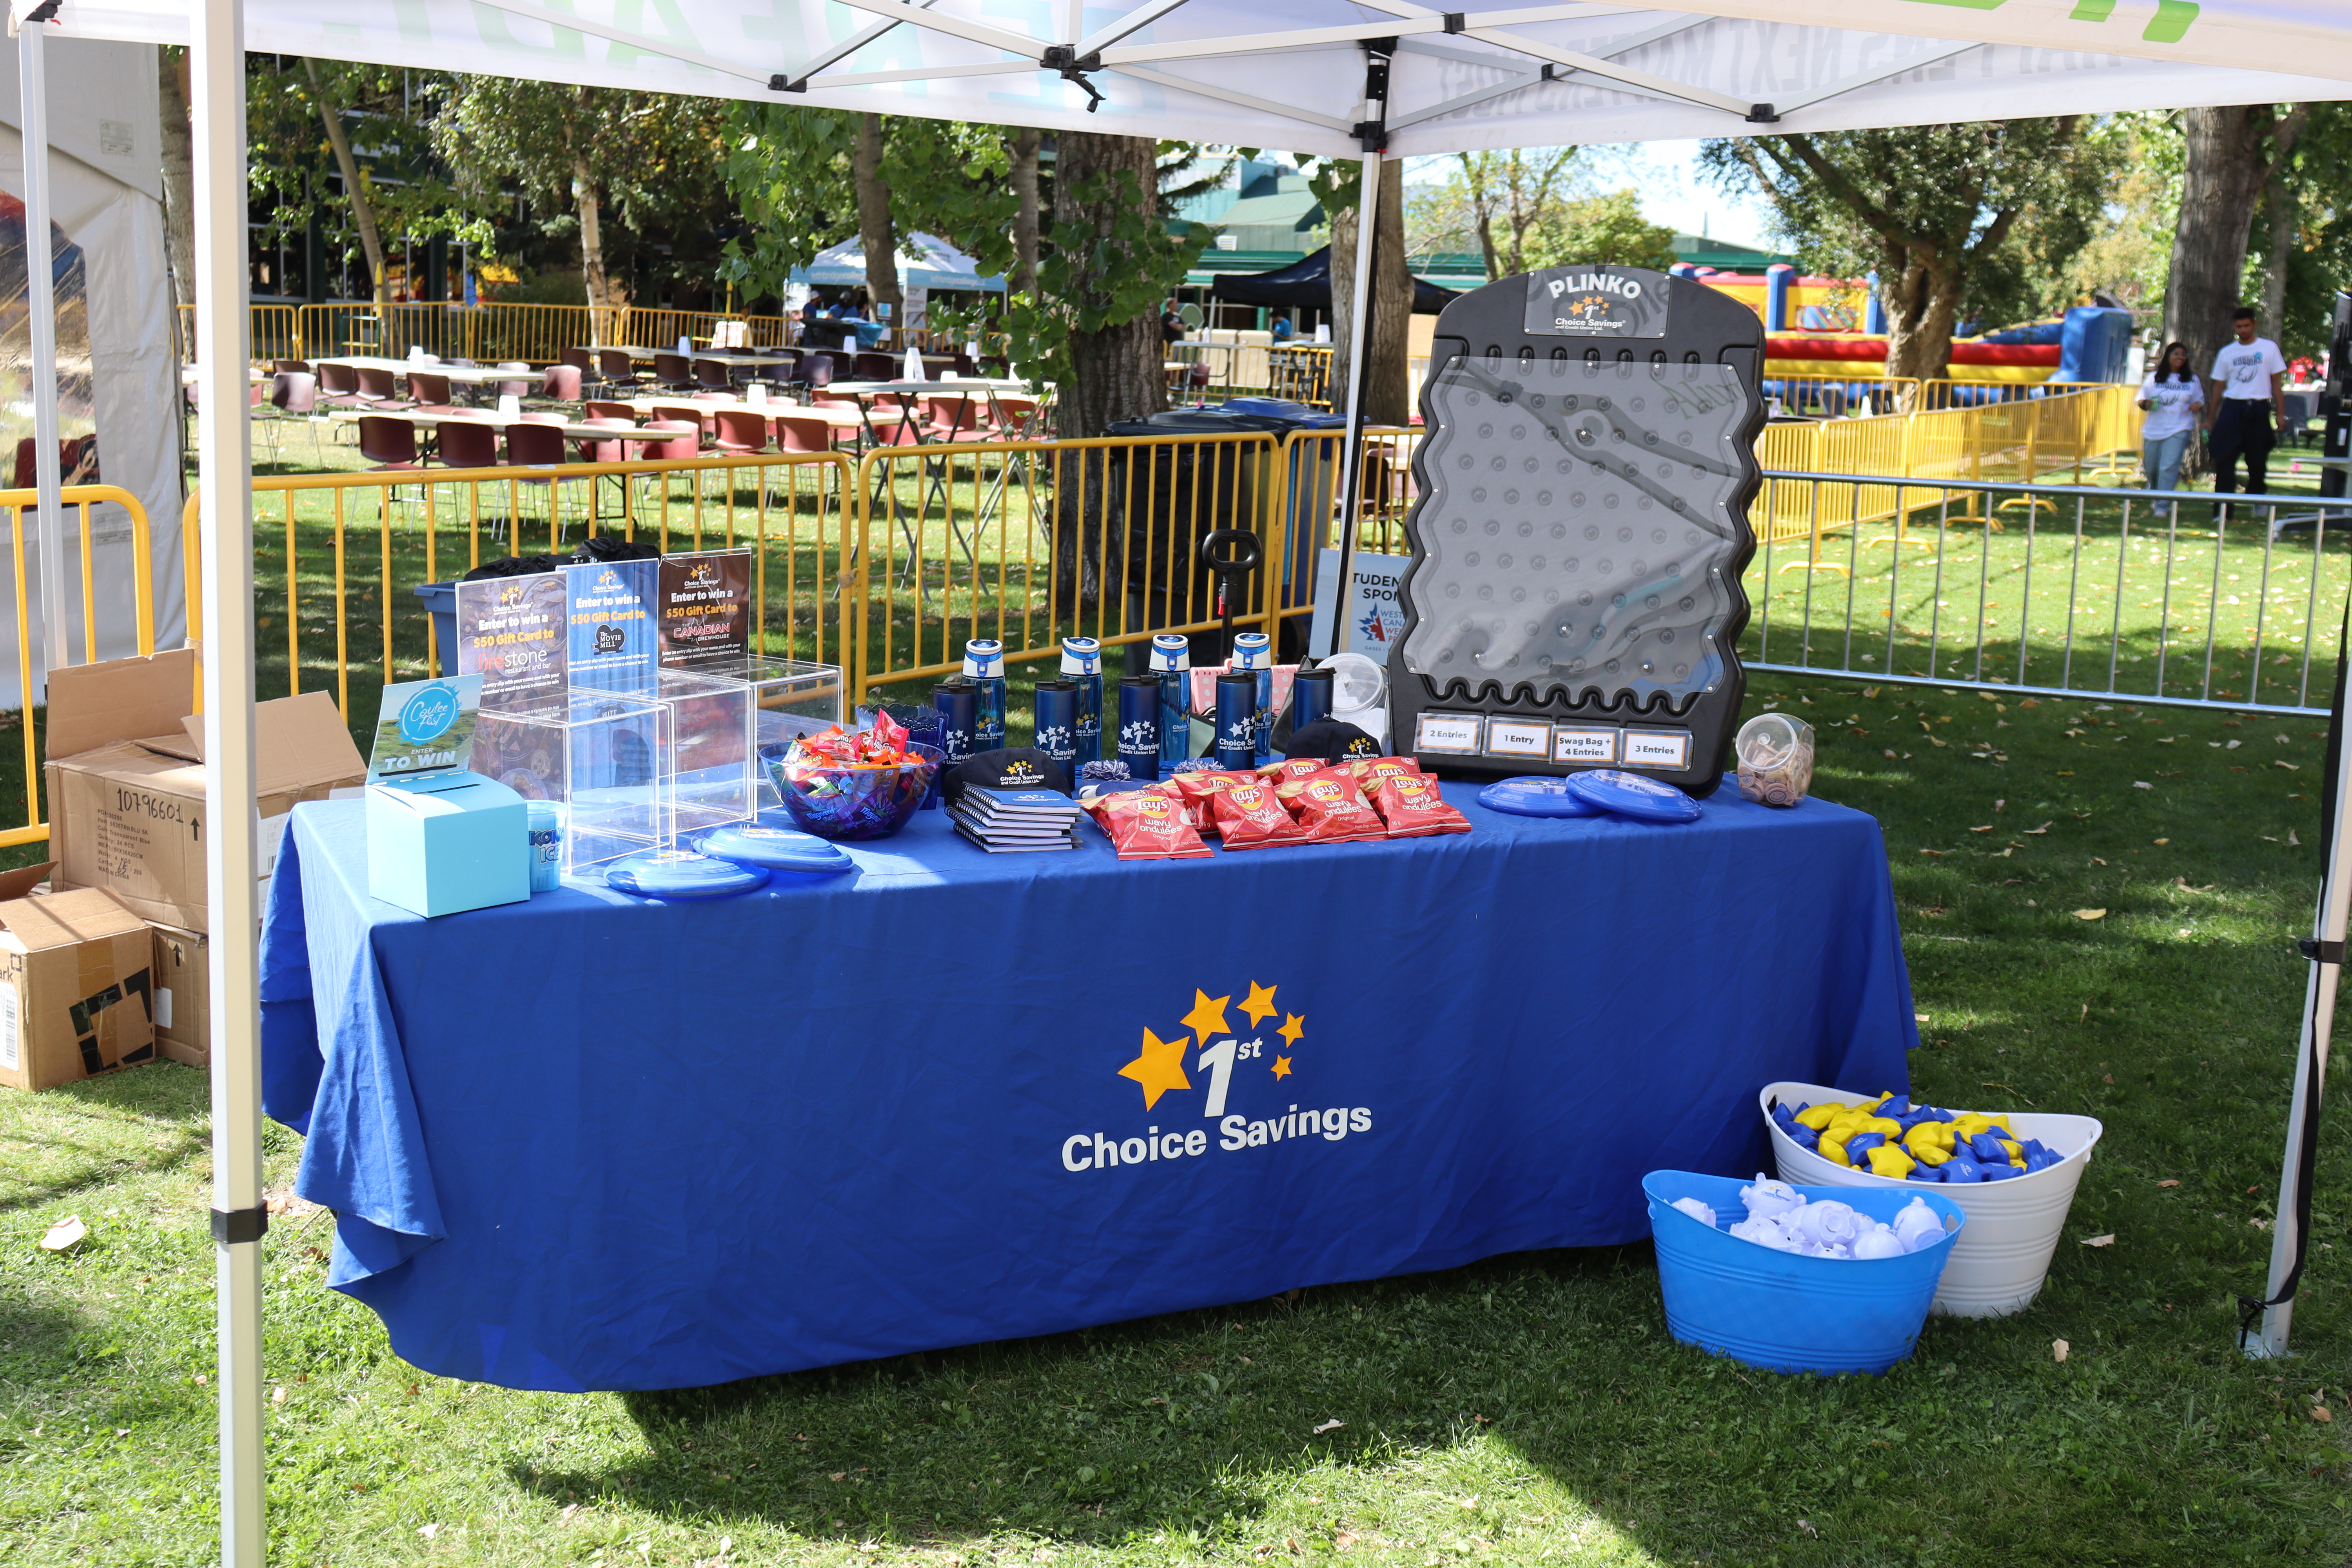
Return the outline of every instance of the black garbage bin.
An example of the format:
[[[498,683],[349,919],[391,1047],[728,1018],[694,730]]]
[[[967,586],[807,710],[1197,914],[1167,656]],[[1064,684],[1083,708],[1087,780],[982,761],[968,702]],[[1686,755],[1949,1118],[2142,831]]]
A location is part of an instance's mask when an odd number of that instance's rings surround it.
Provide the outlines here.
[[[1263,487],[1282,485],[1280,448],[1190,439],[1217,435],[1265,434],[1279,437],[1294,426],[1284,419],[1212,409],[1183,409],[1112,424],[1105,436],[1172,437],[1169,446],[1110,449],[1106,474],[1106,523],[1123,560],[1129,628],[1149,631],[1217,618],[1216,579],[1200,561],[1200,542],[1217,529],[1260,530]],[[1219,632],[1193,633],[1192,658],[1195,665],[1219,663],[1227,656]],[[1255,602],[1253,584],[1236,583],[1236,614]]]

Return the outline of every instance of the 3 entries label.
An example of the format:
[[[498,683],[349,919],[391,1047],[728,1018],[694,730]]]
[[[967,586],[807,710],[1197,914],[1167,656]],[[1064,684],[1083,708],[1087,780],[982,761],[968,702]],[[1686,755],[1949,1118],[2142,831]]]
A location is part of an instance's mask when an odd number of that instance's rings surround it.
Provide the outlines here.
[[[1171,1112],[1184,1115],[1197,1091],[1199,1116],[1214,1127],[1179,1129],[1151,1122],[1139,1132],[1098,1130],[1076,1131],[1061,1140],[1057,1152],[1063,1169],[1075,1174],[1203,1157],[1213,1149],[1230,1153],[1307,1141],[1335,1142],[1372,1131],[1372,1110],[1361,1106],[1304,1107],[1291,1100],[1303,1065],[1312,1077],[1311,1053],[1304,1049],[1307,1019],[1276,1005],[1277,987],[1252,981],[1237,1007],[1233,994],[1213,998],[1196,988],[1192,1009],[1168,1039],[1145,1027],[1138,1055],[1116,1071],[1140,1089],[1146,1114],[1172,1094]],[[1246,1026],[1229,1026],[1228,1008],[1245,1016]],[[1284,1102],[1278,1110],[1264,1102],[1278,1098]]]

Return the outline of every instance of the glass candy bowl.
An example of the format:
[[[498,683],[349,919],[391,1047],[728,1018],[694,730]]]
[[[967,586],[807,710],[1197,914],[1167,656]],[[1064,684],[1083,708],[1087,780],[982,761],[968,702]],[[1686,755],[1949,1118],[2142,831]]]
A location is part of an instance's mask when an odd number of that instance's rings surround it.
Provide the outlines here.
[[[937,747],[910,742],[905,749],[919,760],[897,766],[859,768],[788,763],[784,759],[791,742],[774,742],[760,747],[760,757],[794,824],[803,831],[827,839],[854,841],[884,838],[899,831],[920,806],[940,771],[943,754]]]

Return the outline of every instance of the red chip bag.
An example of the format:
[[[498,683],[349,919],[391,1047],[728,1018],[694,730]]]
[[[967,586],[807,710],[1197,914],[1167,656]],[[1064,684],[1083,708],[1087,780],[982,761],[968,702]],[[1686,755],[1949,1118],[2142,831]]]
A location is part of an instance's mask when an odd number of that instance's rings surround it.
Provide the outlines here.
[[[1253,772],[1201,770],[1177,774],[1171,781],[1188,811],[1188,818],[1196,829],[1206,836],[1220,832],[1220,825],[1210,805],[1211,796],[1237,784],[1255,784],[1259,782]]]
[[[1421,776],[1418,765],[1411,757],[1385,757],[1367,759],[1351,759],[1343,765],[1349,768],[1367,800],[1373,799],[1380,785],[1385,779],[1400,776]]]
[[[1277,787],[1293,781],[1303,779],[1329,766],[1323,759],[1305,757],[1281,759],[1256,769],[1258,775]]]
[[[1344,767],[1332,766],[1278,786],[1277,794],[1307,831],[1308,842],[1344,842],[1386,837],[1385,824],[1364,800],[1351,773]]]
[[[1227,851],[1307,842],[1307,832],[1285,811],[1273,788],[1261,781],[1231,785],[1209,796]]]
[[[1183,807],[1171,792],[1151,789],[1103,796],[1088,805],[1112,840],[1119,859],[1206,858],[1212,853],[1198,833],[1186,821]]]
[[[1390,777],[1381,784],[1373,801],[1387,827],[1387,837],[1393,838],[1472,831],[1468,819],[1441,797],[1436,780],[1417,775]]]

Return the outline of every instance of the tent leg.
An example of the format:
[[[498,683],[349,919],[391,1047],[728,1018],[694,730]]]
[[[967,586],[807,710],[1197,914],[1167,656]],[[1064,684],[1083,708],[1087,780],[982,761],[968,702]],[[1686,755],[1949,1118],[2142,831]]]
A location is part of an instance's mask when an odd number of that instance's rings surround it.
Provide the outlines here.
[[[1349,635],[1350,583],[1361,489],[1360,476],[1362,465],[1364,384],[1371,319],[1371,282],[1377,261],[1381,153],[1368,150],[1361,158],[1358,215],[1359,237],[1352,293],[1348,393],[1340,479],[1338,576],[1329,637],[1315,653],[1320,658],[1347,649]]]
[[[255,784],[250,419],[247,384],[249,340],[246,176],[246,76],[241,0],[197,0],[191,14],[197,332],[201,359],[198,486],[205,642],[201,651],[207,803],[206,873],[211,930],[211,1086],[218,1357],[221,1560],[226,1568],[260,1568],[266,1555],[261,1308],[263,1199],[258,1047]]]
[[[2305,1243],[2303,1228],[2309,1206],[2308,1184],[2315,1180],[2313,1145],[2323,1096],[2352,895],[2352,746],[2343,732],[2344,692],[2340,678],[2331,721],[2332,802],[2326,868],[2315,921],[2315,956],[2309,977],[2288,1119],[2272,1253],[2257,1338],[2240,1333],[2244,1353],[2258,1359],[2287,1356],[2295,1285],[2299,1280]]]
[[[58,669],[69,664],[66,552],[63,530],[55,329],[56,320],[49,193],[49,156],[43,44],[46,20],[27,17],[16,29],[22,126],[27,310],[34,435],[44,667]]]

